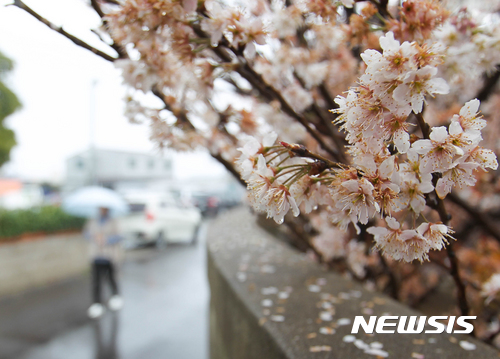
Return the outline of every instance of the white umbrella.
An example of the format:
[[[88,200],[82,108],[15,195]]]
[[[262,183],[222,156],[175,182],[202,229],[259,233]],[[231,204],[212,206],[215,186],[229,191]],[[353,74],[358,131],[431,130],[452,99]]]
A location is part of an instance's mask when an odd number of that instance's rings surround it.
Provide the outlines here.
[[[97,217],[100,206],[101,207],[109,208],[111,216],[118,216],[126,214],[128,211],[128,207],[126,203],[119,194],[112,190],[106,188],[95,186],[88,186],[80,189],[69,195],[63,200],[62,205],[63,210],[68,213],[76,216],[85,217]]]

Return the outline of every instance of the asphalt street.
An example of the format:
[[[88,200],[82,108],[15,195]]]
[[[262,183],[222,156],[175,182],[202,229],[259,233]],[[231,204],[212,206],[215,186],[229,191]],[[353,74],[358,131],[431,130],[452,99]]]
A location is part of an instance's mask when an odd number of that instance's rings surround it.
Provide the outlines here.
[[[92,321],[86,318],[85,311],[90,303],[90,282],[87,275],[48,290],[41,290],[20,298],[0,303],[0,358],[39,359],[163,359],[167,358],[182,359],[206,359],[208,354],[208,307],[209,293],[206,275],[205,224],[201,229],[197,245],[171,245],[161,251],[151,248],[130,251],[120,269],[120,284],[125,302],[124,308],[118,313],[107,312],[100,320]]]

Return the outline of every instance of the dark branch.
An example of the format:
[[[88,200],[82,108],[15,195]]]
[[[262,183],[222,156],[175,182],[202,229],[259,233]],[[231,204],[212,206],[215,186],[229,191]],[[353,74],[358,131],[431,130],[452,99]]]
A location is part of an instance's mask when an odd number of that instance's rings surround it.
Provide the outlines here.
[[[67,32],[61,27],[59,27],[54,24],[41,16],[29,7],[21,0],[14,0],[13,5],[25,11],[34,17],[39,21],[47,26],[53,30],[64,36],[70,40],[76,45],[88,50],[106,60],[112,62],[116,60],[116,58],[102,51],[95,48],[76,37],[72,35]]]
[[[453,247],[453,243],[450,241],[446,248],[447,254],[450,261],[450,266],[449,271],[455,282],[457,289],[457,296],[458,306],[463,316],[468,315],[469,311],[469,307],[466,296],[466,288],[460,276],[458,268],[458,261]],[[446,225],[449,223],[450,217],[445,207],[444,202],[437,194],[434,189],[433,194],[435,198],[435,204],[433,207],[438,213],[441,221]],[[430,133],[430,126],[425,121],[421,113],[415,115],[420,128],[425,139],[429,139]],[[433,183],[435,187],[439,177],[437,174],[433,174]]]
[[[481,227],[485,231],[499,241],[500,241],[500,234],[497,227],[493,223],[488,215],[479,211],[464,201],[454,193],[450,193],[446,198],[466,211]]]
[[[291,220],[285,219],[284,223],[293,234],[299,239],[301,243],[305,245],[306,248],[312,250],[317,257],[320,263],[324,263],[324,259],[322,255],[315,247],[311,242],[308,235],[304,230],[304,225],[300,225],[295,222],[296,219]]]
[[[246,184],[242,178],[241,180],[240,174],[239,174],[231,163],[223,158],[221,154],[215,154],[211,153],[211,156],[224,166],[239,182],[239,183],[245,187],[246,187]]]
[[[91,0],[91,5],[92,7],[96,12],[102,20],[104,26],[108,32],[111,38],[107,21],[104,19],[105,15],[100,5],[98,0]],[[129,57],[126,51],[118,44],[113,40],[113,43],[108,46],[110,46],[118,53],[119,57],[120,58],[124,59]]]
[[[388,276],[389,277],[388,288],[390,289],[390,293],[391,297],[397,300],[398,300],[400,288],[398,281],[394,273],[390,267],[380,251],[378,253],[384,271]]]
[[[339,164],[332,161],[324,157],[309,150],[305,146],[298,144],[289,144],[285,142],[280,142],[281,145],[289,150],[294,154],[299,157],[304,157],[314,159],[318,161],[324,162],[326,166],[325,168],[342,168]]]
[[[256,72],[245,62],[243,64],[241,60],[235,70],[237,72],[265,97],[269,100],[278,100],[284,113],[295,119],[305,127],[308,132],[324,150],[330,154],[334,158],[339,160],[339,152],[327,145],[317,130],[311,126],[307,120],[303,115],[296,112],[288,103],[284,98],[279,91],[265,82],[261,75]],[[229,43],[226,44],[224,44],[224,49],[221,45],[212,48],[216,55],[224,62],[231,63],[233,59],[229,51],[231,51],[237,58],[242,56],[241,52],[232,47]],[[198,26],[191,26],[199,38],[209,38],[209,36]]]
[[[494,88],[498,82],[500,78],[500,65],[497,65],[494,74],[486,78],[486,80],[482,88],[476,97],[477,97],[477,99],[481,101],[481,102],[486,101],[493,92]]]

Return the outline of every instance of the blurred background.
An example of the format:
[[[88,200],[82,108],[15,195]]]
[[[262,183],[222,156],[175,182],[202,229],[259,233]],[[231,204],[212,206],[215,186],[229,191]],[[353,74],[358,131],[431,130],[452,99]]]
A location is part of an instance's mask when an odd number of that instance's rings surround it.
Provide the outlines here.
[[[146,125],[129,123],[123,113],[125,90],[122,86],[119,71],[110,64],[80,48],[15,7],[6,6],[10,1],[0,0],[0,231],[0,358],[207,358],[208,294],[206,281],[204,239],[207,222],[220,212],[241,203],[244,190],[209,154],[201,152],[180,154],[156,149],[149,140],[149,130]],[[129,213],[118,219],[124,239],[125,255],[119,266],[119,281],[125,305],[122,311],[106,314],[97,321],[88,320],[86,312],[91,302],[90,263],[87,243],[81,234],[86,219],[69,215],[60,208],[64,198],[78,189],[95,185],[112,189],[127,202]],[[97,48],[103,47],[90,29],[101,21],[84,0],[25,1],[36,11]]]

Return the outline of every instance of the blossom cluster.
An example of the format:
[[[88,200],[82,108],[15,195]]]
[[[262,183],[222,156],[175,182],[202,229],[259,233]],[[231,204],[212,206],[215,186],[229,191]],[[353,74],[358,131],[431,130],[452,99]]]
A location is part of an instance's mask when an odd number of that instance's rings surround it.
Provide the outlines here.
[[[496,65],[500,62],[500,32],[499,27],[500,17],[484,16],[475,19],[467,9],[463,8],[447,20],[443,26],[434,32],[434,38],[445,46],[447,55],[443,65],[439,71],[449,80],[453,94],[460,100],[471,98],[473,94],[478,92],[482,84],[481,78],[483,73],[493,73]]]
[[[127,87],[125,116],[133,123],[150,123],[152,141],[161,149],[167,147],[182,151],[204,149],[247,185],[251,207],[280,223],[286,222],[305,248],[329,266],[403,300],[418,302],[437,284],[449,268],[457,285],[461,311],[468,306],[462,300],[476,301],[474,312],[487,308],[479,317],[474,334],[500,344],[500,313],[493,314],[500,298],[500,236],[493,221],[500,216],[500,180],[496,155],[500,150],[497,134],[500,128],[500,98],[498,82],[500,67],[500,18],[496,2],[464,0],[414,0],[388,1],[328,0],[124,0],[91,2],[103,22],[95,32],[110,52],[102,51],[59,30],[73,42],[114,63]],[[35,15],[21,0],[12,4]],[[428,260],[432,263],[424,266],[414,264]],[[59,28],[40,16],[52,29]]]
[[[275,146],[275,138],[267,139],[262,145],[255,140],[248,142],[241,150],[240,165],[243,179],[247,181],[253,207],[282,223],[286,213],[291,210],[295,216],[299,214],[302,202],[306,213],[320,205],[328,206],[333,222],[345,231],[349,223],[366,225],[377,213],[384,219],[388,227],[369,227],[368,232],[374,235],[376,247],[394,259],[408,262],[428,259],[428,251],[442,249],[453,231],[444,224],[424,221],[417,227],[413,227],[426,207],[426,197],[434,191],[441,200],[455,187],[471,186],[475,184],[474,171],[498,168],[495,154],[490,150],[480,147],[481,133],[487,122],[478,114],[479,100],[472,100],[466,103],[458,113],[451,118],[449,127],[433,127],[427,137],[410,141],[410,130],[422,115],[426,97],[447,93],[449,88],[445,80],[436,76],[444,56],[438,44],[422,46],[415,42],[398,42],[390,31],[379,40],[383,51],[367,50],[361,55],[366,64],[366,70],[359,80],[359,86],[349,90],[346,97],[338,96],[336,100],[339,108],[332,111],[338,114],[336,121],[346,133],[352,165],[325,168],[317,173],[317,167],[325,164],[321,161],[313,162],[300,156],[300,151],[290,151],[290,146]],[[403,229],[409,223],[399,223],[396,217],[406,217],[409,213],[413,228]]]
[[[416,42],[398,42],[390,32],[379,39],[383,53],[369,49],[361,55],[367,66],[365,74],[360,77],[360,86],[349,91],[346,97],[338,97],[336,101],[339,105],[337,121],[347,133],[346,138],[352,146],[349,151],[361,177],[342,182],[332,190],[337,204],[342,203],[343,209],[355,214],[360,222],[364,224],[377,212],[386,217],[387,227],[372,227],[367,230],[373,234],[377,247],[394,259],[407,261],[428,259],[429,249],[440,250],[451,230],[443,224],[422,223],[418,228],[402,230],[400,224],[392,216],[394,212],[411,212],[414,222],[426,206],[426,195],[434,191],[441,200],[455,187],[471,186],[475,184],[474,170],[496,169],[498,165],[495,154],[490,150],[479,147],[481,132],[486,123],[478,114],[479,100],[472,100],[465,104],[458,115],[454,115],[448,129],[444,126],[431,128],[429,137],[410,142],[409,126],[416,126],[410,121],[413,116],[419,123],[426,97],[447,93],[449,88],[444,79],[437,77],[437,68],[444,56],[438,43],[421,46]],[[394,148],[392,153],[388,150],[392,144]],[[435,188],[433,178],[438,178]]]
[[[486,121],[479,111],[480,101],[475,98],[484,84],[483,75],[492,75],[500,62],[500,35],[497,17],[467,10],[449,11],[437,0],[407,0],[384,8],[383,2],[340,0],[243,1],[189,0],[133,0],[111,6],[105,17],[110,36],[129,55],[115,61],[128,87],[127,116],[134,122],[151,119],[152,138],[161,148],[166,146],[181,150],[206,149],[229,168],[234,164],[247,185],[251,207],[282,224],[288,212],[295,216],[305,214],[312,224],[312,245],[328,260],[345,262],[351,273],[360,278],[366,275],[365,267],[376,261],[369,246],[393,260],[407,262],[428,260],[430,251],[440,251],[452,238],[453,230],[442,213],[433,212],[452,191],[462,194],[477,190],[489,178],[485,171],[498,168],[497,160],[490,141],[482,140]],[[153,108],[142,105],[138,99],[152,93],[161,99],[161,104]]]
[[[287,212],[308,214],[319,207],[327,209],[331,222],[343,232],[360,231],[359,225],[373,225],[378,217],[385,226],[370,228],[377,248],[394,259],[407,261],[427,259],[428,251],[441,249],[452,231],[446,224],[428,222],[423,216],[432,197],[445,198],[452,189],[475,185],[477,171],[497,168],[495,153],[479,145],[485,122],[478,113],[479,100],[470,100],[445,125],[426,129],[423,112],[431,98],[451,92],[448,82],[455,84],[452,62],[460,57],[455,49],[467,42],[477,50],[495,47],[497,37],[494,29],[480,29],[467,13],[451,14],[437,2],[408,0],[393,12],[387,21],[378,21],[384,14],[372,3],[359,3],[359,13],[351,16],[347,27],[341,24],[343,9],[353,7],[353,1],[255,1],[241,7],[234,7],[218,1],[164,1],[160,5],[150,1],[125,2],[119,12],[110,13],[107,18],[113,39],[131,45],[139,58],[118,60],[116,64],[123,72],[124,80],[136,90],[161,92],[163,101],[177,120],[169,121],[159,115],[159,110],[142,110],[152,114],[152,138],[162,146],[167,145],[182,150],[203,147],[231,162],[235,156],[235,146],[241,146],[241,155],[237,162],[243,180],[247,181],[253,207],[282,223]],[[275,129],[281,141],[304,143],[312,141],[303,125],[293,121],[294,114],[304,114],[328,106],[328,94],[338,94],[355,81],[357,68],[352,48],[382,30],[388,31],[360,55],[365,65],[357,84],[343,96],[337,96],[334,122],[344,134],[348,145],[344,163],[331,163],[316,157],[301,156],[301,150],[285,143],[276,143],[275,136],[266,135]],[[238,69],[247,65],[290,106],[293,112],[283,110],[283,104],[274,97],[271,102],[254,101],[246,108],[236,109],[217,106],[221,78],[248,97],[253,86],[252,71],[247,79],[251,84],[250,89],[240,77],[246,74]],[[465,59],[460,62],[489,71],[498,58],[484,54],[479,62]],[[129,113],[133,119],[141,116],[141,106],[129,100]],[[209,50],[223,48],[231,50],[233,56],[223,50],[214,54]]]

